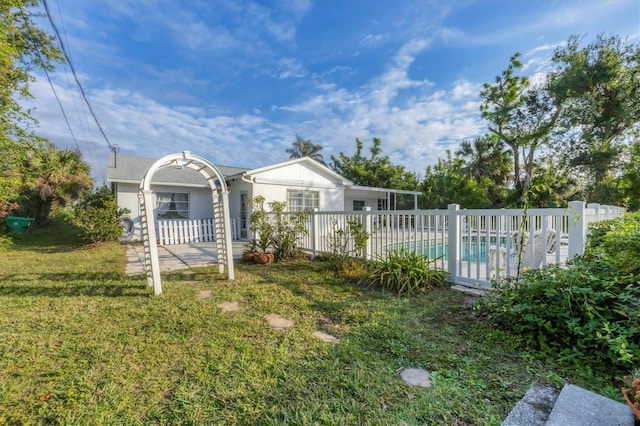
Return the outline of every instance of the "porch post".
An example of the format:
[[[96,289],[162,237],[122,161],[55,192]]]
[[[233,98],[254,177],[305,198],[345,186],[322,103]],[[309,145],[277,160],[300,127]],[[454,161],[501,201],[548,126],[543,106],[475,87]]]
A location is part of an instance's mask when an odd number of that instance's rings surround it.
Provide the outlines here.
[[[460,239],[460,223],[458,213],[460,206],[457,204],[448,204],[448,224],[447,245],[448,249],[447,253],[448,257],[448,271],[451,281],[454,281],[459,274],[458,268],[459,262],[458,262],[460,255],[460,247],[459,243]]]
[[[585,202],[581,201],[572,201],[568,203],[567,215],[568,213],[568,259],[572,259],[576,256],[583,254],[585,246],[587,229],[587,223],[585,219]]]

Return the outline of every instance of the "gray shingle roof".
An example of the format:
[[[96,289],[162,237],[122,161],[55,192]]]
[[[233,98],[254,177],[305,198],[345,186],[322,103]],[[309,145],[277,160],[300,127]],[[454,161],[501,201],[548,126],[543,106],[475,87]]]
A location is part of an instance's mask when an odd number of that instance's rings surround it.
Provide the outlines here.
[[[110,182],[122,182],[139,183],[142,179],[147,171],[158,159],[138,157],[118,153],[114,157],[114,154],[110,154],[108,166],[107,167],[106,180]],[[177,184],[198,185],[207,186],[206,182],[200,174],[190,168],[177,169],[169,167],[161,168],[154,176],[153,183]],[[251,169],[238,167],[222,166],[215,165],[225,178],[245,172]]]

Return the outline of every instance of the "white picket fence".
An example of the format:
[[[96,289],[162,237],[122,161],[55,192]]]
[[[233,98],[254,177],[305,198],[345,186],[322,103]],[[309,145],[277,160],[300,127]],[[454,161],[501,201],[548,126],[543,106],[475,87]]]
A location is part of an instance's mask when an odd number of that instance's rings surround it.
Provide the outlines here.
[[[170,245],[203,242],[212,242],[216,240],[214,219],[211,218],[207,219],[183,219],[159,220],[156,222],[157,240],[158,244],[163,245]],[[237,233],[236,220],[231,218],[232,226],[232,239],[238,239]]]
[[[570,202],[568,208],[523,210],[507,209],[467,210],[453,204],[446,210],[370,211],[344,212],[312,212],[307,221],[307,234],[299,242],[300,248],[316,254],[331,251],[331,241],[338,229],[346,230],[348,221],[357,219],[370,236],[364,251],[358,255],[368,259],[382,258],[392,251],[407,250],[420,253],[434,260],[436,265],[448,271],[454,282],[473,286],[490,287],[491,279],[515,275],[525,268],[537,268],[551,263],[562,264],[571,258],[584,252],[588,223],[618,217],[626,211],[622,207],[603,206],[576,201]]]

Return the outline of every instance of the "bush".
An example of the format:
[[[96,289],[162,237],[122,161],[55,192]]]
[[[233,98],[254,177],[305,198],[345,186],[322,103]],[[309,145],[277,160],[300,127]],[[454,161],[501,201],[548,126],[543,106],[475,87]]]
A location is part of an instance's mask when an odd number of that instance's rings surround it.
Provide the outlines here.
[[[428,259],[428,257],[403,249],[397,252],[390,252],[386,258],[374,263],[372,272],[368,280],[369,286],[377,286],[401,294],[411,294],[425,291],[444,286],[449,283],[446,281],[447,272],[434,266],[437,259]]]
[[[13,241],[9,236],[1,235],[0,236],[0,253],[9,251],[12,247],[13,245]]]
[[[500,325],[526,337],[544,352],[588,369],[598,367],[622,371],[640,360],[640,260],[640,215],[634,214],[620,219],[598,223],[591,227],[590,240],[584,255],[575,259],[565,267],[554,265],[524,273],[519,281],[512,279],[499,283],[494,283],[494,290],[488,294],[480,308]]]
[[[263,196],[258,196],[247,201],[247,205],[251,207],[253,211],[249,219],[251,231],[257,234],[256,236],[257,246],[265,253],[270,246],[273,249],[274,261],[277,262],[287,259],[294,259],[300,256],[296,246],[298,239],[305,235],[307,231],[305,223],[309,214],[307,211],[291,213],[285,212],[286,207],[286,203],[278,201],[269,202],[270,213],[265,210],[264,205],[265,200]]]
[[[85,195],[79,204],[75,208],[75,224],[79,226],[82,230],[81,237],[85,241],[93,243],[111,241],[117,241],[122,237],[123,231],[123,217],[130,210],[118,208],[116,197],[105,185],[103,187]]]
[[[330,268],[339,276],[352,278],[366,272],[366,262],[361,261],[370,235],[365,230],[360,218],[356,217],[346,221],[346,228],[340,227],[337,220],[332,220],[332,231],[328,238],[328,245],[331,252],[324,256]]]

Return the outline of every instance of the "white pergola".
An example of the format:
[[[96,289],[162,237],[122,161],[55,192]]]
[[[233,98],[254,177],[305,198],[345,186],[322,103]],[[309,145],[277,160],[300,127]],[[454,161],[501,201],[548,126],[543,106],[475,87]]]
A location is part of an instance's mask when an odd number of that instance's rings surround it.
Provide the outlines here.
[[[182,168],[187,167],[196,171],[205,178],[211,189],[215,224],[217,252],[219,272],[223,274],[226,264],[228,279],[233,280],[234,276],[232,245],[232,235],[229,208],[228,189],[222,173],[211,163],[204,158],[191,154],[188,150],[181,153],[168,155],[157,160],[148,170],[141,181],[138,195],[141,209],[141,220],[145,257],[144,261],[148,284],[153,287],[155,296],[162,293],[160,269],[158,256],[153,197],[153,191],[151,187],[152,178],[157,171],[166,167]]]

